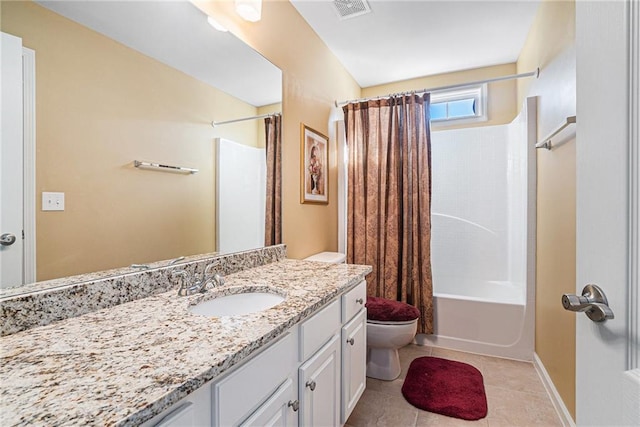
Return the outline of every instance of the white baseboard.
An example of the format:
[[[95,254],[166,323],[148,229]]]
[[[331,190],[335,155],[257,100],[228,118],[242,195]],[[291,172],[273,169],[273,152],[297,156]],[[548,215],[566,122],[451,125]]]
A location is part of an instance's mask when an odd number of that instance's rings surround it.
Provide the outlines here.
[[[554,407],[564,427],[577,427],[572,417],[559,394],[556,388],[538,355],[534,352],[533,363],[535,368],[546,390],[552,401]]]

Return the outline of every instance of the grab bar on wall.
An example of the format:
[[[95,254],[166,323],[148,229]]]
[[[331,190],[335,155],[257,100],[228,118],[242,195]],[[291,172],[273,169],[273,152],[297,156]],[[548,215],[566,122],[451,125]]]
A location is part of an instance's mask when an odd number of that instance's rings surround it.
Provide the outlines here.
[[[536,144],[535,148],[544,148],[550,151],[552,147],[551,140],[563,131],[570,125],[576,123],[576,116],[569,116],[564,123],[563,123],[554,131],[541,141]]]
[[[146,168],[155,169],[174,172],[182,172],[192,174],[199,172],[199,170],[197,169],[179,166],[166,165],[157,163],[149,162],[134,160],[134,166],[138,168],[143,167],[141,168]]]

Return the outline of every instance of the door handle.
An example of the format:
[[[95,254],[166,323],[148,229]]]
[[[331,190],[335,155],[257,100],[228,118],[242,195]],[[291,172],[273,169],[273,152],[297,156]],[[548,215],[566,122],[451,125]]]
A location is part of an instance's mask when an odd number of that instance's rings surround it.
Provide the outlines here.
[[[5,246],[9,246],[13,244],[16,240],[16,236],[10,233],[5,233],[1,235],[0,236],[0,245]]]
[[[564,309],[577,312],[584,312],[593,322],[602,322],[608,319],[613,319],[614,315],[608,304],[607,298],[601,288],[594,284],[589,284],[584,287],[581,296],[570,294],[564,294],[562,297],[562,302]]]

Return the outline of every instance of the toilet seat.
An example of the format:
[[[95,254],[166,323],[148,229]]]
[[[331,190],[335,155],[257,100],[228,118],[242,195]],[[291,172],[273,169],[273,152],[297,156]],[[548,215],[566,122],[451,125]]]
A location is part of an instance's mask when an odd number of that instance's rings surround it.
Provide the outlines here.
[[[369,321],[382,322],[382,324],[392,324],[411,323],[420,317],[420,311],[415,307],[406,303],[379,297],[374,297],[368,296],[366,305],[367,309],[367,320]]]

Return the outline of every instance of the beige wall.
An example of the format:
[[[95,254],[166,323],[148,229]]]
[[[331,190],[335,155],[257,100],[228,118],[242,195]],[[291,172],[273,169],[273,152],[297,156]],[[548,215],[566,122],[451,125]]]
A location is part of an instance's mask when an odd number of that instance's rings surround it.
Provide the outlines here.
[[[374,97],[394,93],[470,82],[508,75],[516,74],[516,64],[512,63],[429,76],[365,88],[361,91],[363,97]],[[517,116],[516,93],[516,80],[488,83],[488,120],[483,122],[448,125],[436,124],[434,128],[440,130],[495,125],[510,123]]]
[[[302,258],[317,252],[337,250],[337,171],[335,138],[330,138],[329,205],[300,204],[300,122],[326,135],[331,135],[329,122],[334,100],[348,99],[360,96],[360,87],[287,0],[263,1],[262,18],[258,23],[243,22],[233,10],[233,1],[193,1],[196,5],[225,25],[235,34],[280,68],[283,72],[283,184],[282,198],[283,206],[283,240],[287,245],[287,253],[290,258]]]
[[[215,250],[214,207],[214,138],[219,135],[255,146],[258,126],[255,122],[213,129],[209,122],[218,115],[245,117],[256,114],[256,108],[30,2],[2,2],[2,31],[24,38],[23,45],[36,50],[37,136],[36,190],[37,194],[37,279],[41,280]],[[199,174],[187,175],[135,169],[132,165],[134,159],[199,168]],[[41,212],[40,195],[44,190],[65,192],[65,212]]]
[[[564,311],[561,304],[562,293],[575,293],[576,275],[576,212],[575,203],[576,181],[576,166],[575,139],[549,151],[542,149],[537,151],[537,194],[536,331],[535,350],[571,414],[575,418],[575,313]],[[518,100],[520,105],[526,96],[538,96],[538,141],[550,133],[569,116],[575,115],[576,106],[575,31],[575,3],[568,1],[543,1],[541,5],[517,64],[519,73],[541,66],[540,79],[523,79],[518,82]]]

